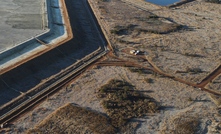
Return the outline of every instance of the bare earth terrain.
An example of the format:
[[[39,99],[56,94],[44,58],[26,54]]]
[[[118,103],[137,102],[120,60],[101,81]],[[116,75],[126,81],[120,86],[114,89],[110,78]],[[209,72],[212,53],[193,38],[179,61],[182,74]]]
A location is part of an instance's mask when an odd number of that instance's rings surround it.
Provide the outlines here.
[[[58,133],[64,132],[75,133],[104,133],[93,128],[100,125],[95,121],[95,124],[84,126],[92,122],[84,119],[82,115],[75,114],[71,113],[76,110],[76,107],[70,104],[77,104],[80,109],[89,114],[90,119],[94,120],[90,115],[101,116],[105,124],[103,127],[110,129],[110,134],[120,129],[120,132],[142,134],[190,134],[221,133],[221,113],[218,108],[221,103],[220,96],[212,95],[195,87],[187,85],[164,75],[160,75],[149,68],[153,67],[159,69],[165,74],[193,83],[199,83],[220,65],[221,45],[220,46],[221,36],[221,5],[203,2],[198,0],[172,8],[162,7],[139,0],[89,0],[105,32],[114,49],[115,56],[109,54],[85,72],[79,77],[55,94],[37,106],[32,110],[15,121],[7,128],[0,130],[0,133]],[[122,90],[126,97],[121,99],[128,103],[137,104],[136,101],[142,102],[143,100],[137,100],[131,97],[128,91],[138,91],[153,98],[154,102],[157,106],[157,110],[153,110],[149,100],[144,100],[144,104],[141,107],[147,104],[148,108],[146,111],[137,109],[144,116],[134,115],[128,116],[126,111],[122,122],[115,126],[112,122],[112,112],[121,106],[126,107],[123,110],[133,111],[129,105],[119,104],[112,94],[115,90],[119,91],[118,87],[109,87],[105,85],[114,79],[130,83],[133,89],[123,86],[126,89]],[[208,84],[206,88],[220,92],[220,76],[218,76]],[[131,49],[141,50],[142,54],[136,56],[128,53]],[[67,117],[71,115],[83,120],[75,120],[72,122]],[[57,124],[66,128],[56,129],[52,125]],[[102,97],[106,99],[108,105],[104,104]],[[100,92],[105,87],[109,92],[105,89],[102,95]],[[62,109],[65,114],[58,114]],[[129,61],[127,66],[123,61]],[[142,65],[145,69],[137,68]],[[61,122],[55,121],[61,118]],[[123,127],[131,129],[124,130]],[[128,99],[134,100],[131,103]]]
[[[145,2],[138,0],[140,4],[133,2],[133,0],[125,0],[126,3],[112,0],[111,2],[99,2],[97,7],[101,13],[101,15],[106,23],[108,28],[111,29],[116,26],[120,26],[135,25],[135,28],[140,28],[143,30],[133,30],[133,32],[124,33],[116,35],[112,34],[110,36],[114,38],[113,41],[114,46],[120,51],[122,49],[132,47],[140,50],[149,52],[147,55],[152,61],[156,65],[163,71],[191,82],[199,82],[220,64],[220,39],[221,25],[220,21],[221,17],[221,12],[220,5],[196,1],[185,4],[175,8],[169,9],[165,7],[155,7],[152,5],[145,4]],[[157,25],[157,29],[163,29],[167,30],[165,24],[150,19],[146,20],[143,16],[148,16],[151,12],[162,19],[162,18],[183,26],[182,30],[166,34],[155,34],[148,32],[147,28]],[[200,72],[192,73],[189,71],[195,69]],[[134,5],[129,2],[136,3]],[[134,12],[138,12],[138,14],[134,14]],[[158,31],[154,32],[158,33]]]
[[[150,91],[149,95],[156,99],[160,104],[162,108],[159,113],[154,114],[145,118],[139,118],[135,120],[140,123],[140,127],[134,132],[143,134],[154,133],[166,133],[175,132],[176,125],[181,123],[185,120],[188,121],[191,119],[196,118],[196,121],[200,121],[200,126],[198,126],[201,132],[205,131],[205,132],[214,130],[221,119],[219,114],[214,103],[210,101],[210,100],[206,93],[167,78],[160,77],[156,77],[151,74],[147,74],[131,73],[127,68],[123,67],[102,67],[98,69],[93,69],[85,72],[83,76],[66,87],[53,96],[49,97],[47,101],[44,102],[37,107],[32,111],[16,121],[7,131],[9,132],[23,133],[34,126],[39,123],[48,115],[58,108],[64,105],[69,102],[77,104],[83,107],[88,107],[99,112],[104,113],[104,110],[101,105],[101,101],[97,98],[96,93],[100,86],[106,83],[113,78],[118,79],[126,80],[135,86],[137,90],[146,91]],[[148,83],[144,81],[144,78],[153,78],[153,83]],[[208,124],[208,122],[212,122],[212,124]],[[108,75],[103,75],[108,73]]]

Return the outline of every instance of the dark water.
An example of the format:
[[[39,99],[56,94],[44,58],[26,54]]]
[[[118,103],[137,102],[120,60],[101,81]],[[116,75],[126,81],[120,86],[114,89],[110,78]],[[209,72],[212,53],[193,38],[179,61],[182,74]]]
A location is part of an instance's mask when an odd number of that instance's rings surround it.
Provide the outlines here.
[[[181,0],[147,0],[145,1],[150,2],[158,5],[165,6],[175,3],[175,2],[179,2]]]

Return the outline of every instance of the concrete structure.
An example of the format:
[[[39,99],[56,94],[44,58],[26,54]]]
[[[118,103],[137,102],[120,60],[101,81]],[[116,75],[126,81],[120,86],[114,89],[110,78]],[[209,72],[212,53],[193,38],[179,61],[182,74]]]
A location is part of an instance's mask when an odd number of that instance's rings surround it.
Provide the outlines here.
[[[13,34],[15,38],[9,38],[10,34],[8,35],[3,33],[3,35],[8,36],[7,40],[4,42],[8,41],[8,44],[2,42],[2,48],[0,51],[0,74],[4,73],[8,68],[12,68],[17,65],[28,59],[32,56],[35,55],[35,56],[47,51],[58,45],[58,43],[64,40],[68,37],[66,27],[64,23],[60,0],[42,0],[37,2],[33,0],[25,2],[18,0],[9,1],[12,5],[9,4],[8,9],[13,5],[12,3],[22,6],[21,7],[21,13],[16,14],[16,13],[12,14],[15,18],[12,17],[11,21],[5,21],[6,25],[11,24],[10,33]],[[9,45],[11,40],[15,40],[19,42],[25,39],[29,39],[23,42],[18,44],[14,41],[16,45]],[[36,6],[36,8],[33,7],[33,14],[27,14],[28,11],[32,9],[32,6]],[[22,7],[29,7],[25,11]],[[19,38],[20,36],[23,37],[25,38]],[[16,32],[20,30],[20,33]],[[29,4],[32,5],[30,8]],[[7,6],[7,2],[5,2],[6,4]]]
[[[75,36],[70,41],[63,43],[55,48],[37,57],[32,59],[9,71],[1,75],[0,80],[0,90],[1,88],[0,97],[0,114],[4,115],[1,113],[5,111],[1,109],[10,105],[10,108],[12,108],[10,104],[19,103],[18,99],[28,99],[33,98],[34,94],[43,90],[42,86],[49,84],[55,84],[55,79],[59,79],[64,76],[64,71],[69,69],[82,68],[82,66],[88,65],[89,60],[94,56],[102,56],[98,53],[105,50],[107,43],[96,21],[96,19],[93,15],[86,0],[60,0],[62,6],[66,5],[62,2],[66,2],[67,12],[69,16],[70,25],[71,29],[67,28],[67,32],[72,31]],[[39,47],[49,47],[54,44],[49,43],[49,46],[42,45]],[[68,18],[65,14],[65,7],[62,11],[64,14],[64,18]],[[48,83],[49,79],[53,81]],[[58,0],[50,0],[51,2]],[[72,75],[69,72],[68,75]],[[67,22],[67,19],[64,21]]]
[[[17,44],[18,44],[26,40],[43,32],[45,32],[45,27],[46,19],[43,14],[44,14],[44,8],[42,8],[44,5],[44,0],[3,0],[5,1],[0,1],[0,21],[1,19],[0,26],[0,52],[11,48]]]

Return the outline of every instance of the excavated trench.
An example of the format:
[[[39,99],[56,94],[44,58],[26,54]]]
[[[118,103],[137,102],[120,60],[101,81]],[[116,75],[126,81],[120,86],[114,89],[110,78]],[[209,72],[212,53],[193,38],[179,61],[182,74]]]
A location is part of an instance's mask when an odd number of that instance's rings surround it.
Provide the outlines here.
[[[0,106],[11,101],[11,100],[28,91],[43,80],[49,77],[58,73],[62,70],[73,64],[84,57],[98,49],[100,47],[104,48],[107,43],[99,27],[96,26],[97,22],[86,0],[85,1],[81,0],[65,0],[66,5],[69,16],[73,34],[74,38],[64,44],[36,58],[29,61],[6,73],[0,76]],[[95,21],[96,25],[93,25]]]

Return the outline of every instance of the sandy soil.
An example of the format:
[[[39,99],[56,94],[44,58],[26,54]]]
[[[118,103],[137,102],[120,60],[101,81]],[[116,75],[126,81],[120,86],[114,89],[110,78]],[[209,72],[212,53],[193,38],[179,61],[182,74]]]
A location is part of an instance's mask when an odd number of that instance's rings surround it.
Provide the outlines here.
[[[185,79],[193,81],[198,82],[217,67],[220,63],[220,48],[221,46],[219,42],[221,41],[220,34],[221,30],[220,28],[221,24],[220,22],[221,14],[220,5],[196,1],[195,2],[189,3],[178,8],[172,9],[168,9],[156,11],[152,12],[158,15],[169,18],[178,23],[187,26],[187,30],[180,32],[172,33],[168,35],[163,35],[163,41],[160,45],[168,47],[172,51],[165,51],[157,50],[157,52],[160,56],[157,57],[153,60],[158,66],[162,66],[162,70],[173,73],[178,70],[184,70],[187,68],[200,68],[204,73],[194,75],[188,74],[173,74]],[[200,55],[199,57],[185,56],[188,54],[196,54]]]
[[[120,51],[126,48],[136,48],[147,52],[147,56],[152,59],[152,62],[165,72],[177,77],[193,82],[199,82],[220,64],[220,26],[221,10],[220,5],[213,4],[196,1],[171,9],[149,4],[142,4],[144,1],[137,0],[136,8],[134,5],[114,0],[103,2],[100,0],[95,0],[94,3],[100,11],[101,18],[105,23],[105,29],[108,33],[111,42],[112,42],[118,56],[122,58],[129,59],[128,57],[124,57],[126,54]],[[25,115],[13,123],[10,127],[0,131],[0,133],[24,133],[29,129],[41,122],[44,118],[58,108],[68,103],[74,103],[84,107],[88,107],[104,114],[104,110],[100,104],[100,100],[96,97],[97,89],[112,79],[118,79],[125,80],[135,86],[136,90],[147,91],[150,96],[160,103],[161,107],[160,112],[150,116],[143,118],[136,119],[140,124],[134,133],[141,134],[166,134],[170,133],[174,134],[180,132],[187,133],[181,129],[188,129],[184,122],[197,121],[197,133],[221,133],[221,114],[216,105],[208,94],[196,88],[188,86],[179,82],[158,75],[148,74],[132,73],[125,67],[101,67],[101,66],[87,71],[78,79],[74,81],[49,98],[30,112]],[[119,10],[112,8],[120,8],[130,11],[141,9],[140,5],[149,13],[153,13],[161,17],[165,17],[171,21],[185,26],[185,29],[165,34],[157,34],[145,32],[127,34],[118,36],[110,33],[111,29],[122,22],[125,15],[116,15],[111,13]],[[202,73],[175,73],[178,71],[187,71],[189,67],[190,69],[197,68],[201,69]],[[153,79],[153,83],[149,83],[145,82],[145,78],[149,78]],[[120,39],[128,42],[119,42]],[[220,87],[220,82],[217,86]]]

